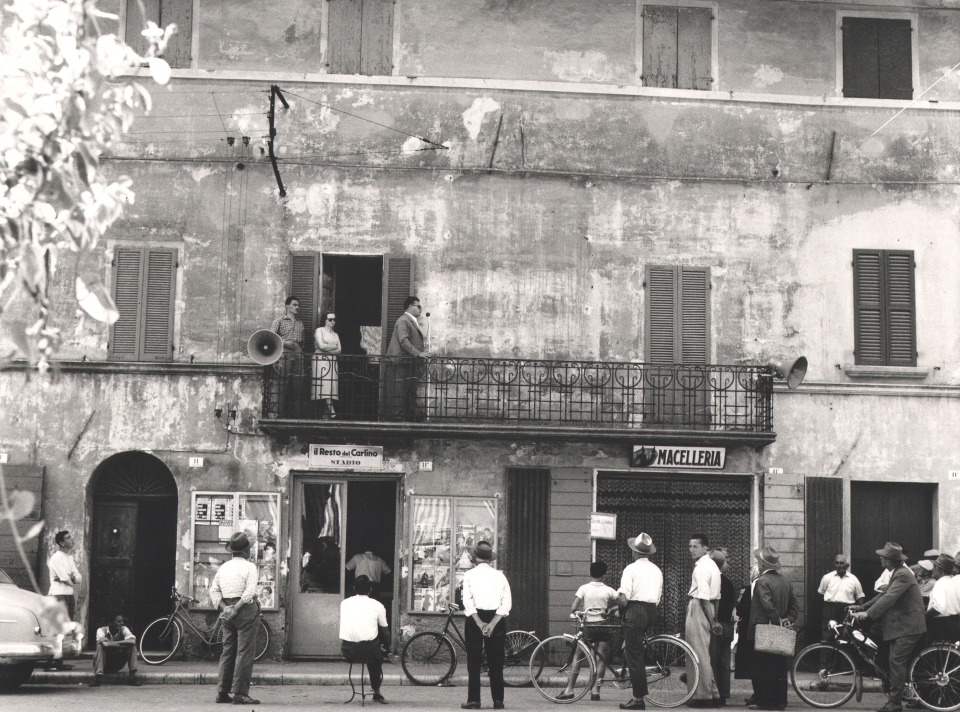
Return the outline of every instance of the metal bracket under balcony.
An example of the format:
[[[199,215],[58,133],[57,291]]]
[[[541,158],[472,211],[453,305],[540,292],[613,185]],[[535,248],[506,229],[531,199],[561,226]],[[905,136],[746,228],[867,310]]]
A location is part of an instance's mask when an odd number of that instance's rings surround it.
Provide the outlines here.
[[[772,370],[766,366],[740,365],[657,365],[640,363],[436,357],[420,359],[366,355],[287,355],[265,370],[262,430],[276,436],[331,436],[508,438],[677,443],[694,441],[712,444],[763,446],[776,440],[772,427]]]

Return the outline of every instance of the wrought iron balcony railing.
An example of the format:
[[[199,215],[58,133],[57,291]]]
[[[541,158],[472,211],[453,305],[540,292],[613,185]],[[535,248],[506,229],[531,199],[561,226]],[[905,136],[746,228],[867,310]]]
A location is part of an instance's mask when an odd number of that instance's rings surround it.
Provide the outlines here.
[[[266,368],[263,417],[312,420],[332,418],[352,421],[446,422],[509,425],[574,425],[580,428],[667,429],[725,432],[768,433],[772,431],[772,370],[767,366],[679,365],[578,361],[557,361],[435,356],[419,359],[366,355],[325,356],[308,354],[286,357]]]

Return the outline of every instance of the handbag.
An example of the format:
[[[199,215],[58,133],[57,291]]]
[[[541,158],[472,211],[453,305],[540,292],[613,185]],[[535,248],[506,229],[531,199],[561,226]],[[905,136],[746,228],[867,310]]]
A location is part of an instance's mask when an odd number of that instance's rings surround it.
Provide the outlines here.
[[[791,657],[795,654],[797,632],[783,623],[781,624],[757,624],[755,631],[755,650],[759,652]]]

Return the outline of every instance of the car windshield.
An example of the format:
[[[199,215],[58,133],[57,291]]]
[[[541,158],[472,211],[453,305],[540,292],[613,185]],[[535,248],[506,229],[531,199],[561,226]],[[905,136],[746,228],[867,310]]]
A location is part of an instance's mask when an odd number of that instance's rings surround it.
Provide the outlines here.
[[[0,568],[0,584],[5,584],[16,585],[12,579]]]

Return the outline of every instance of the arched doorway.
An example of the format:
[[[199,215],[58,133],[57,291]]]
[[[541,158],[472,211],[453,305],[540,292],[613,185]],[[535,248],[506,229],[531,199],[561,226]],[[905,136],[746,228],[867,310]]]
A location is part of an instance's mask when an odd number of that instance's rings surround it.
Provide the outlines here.
[[[92,477],[93,518],[92,525],[91,576],[88,627],[92,630],[105,624],[111,616],[121,613],[128,619],[131,629],[138,635],[151,620],[168,612],[170,605],[170,589],[174,585],[177,538],[177,488],[175,480],[166,465],[154,456],[141,452],[127,452],[112,456],[98,466]],[[88,641],[93,642],[94,636],[89,634]]]

